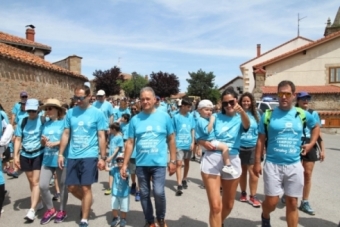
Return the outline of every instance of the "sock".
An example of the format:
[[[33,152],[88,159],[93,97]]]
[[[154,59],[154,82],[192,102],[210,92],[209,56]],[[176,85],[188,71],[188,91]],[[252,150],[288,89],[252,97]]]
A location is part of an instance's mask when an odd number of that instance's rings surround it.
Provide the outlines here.
[[[81,219],[81,222],[86,223],[88,223],[88,220],[86,219]]]
[[[231,164],[225,166],[230,167],[231,167]]]

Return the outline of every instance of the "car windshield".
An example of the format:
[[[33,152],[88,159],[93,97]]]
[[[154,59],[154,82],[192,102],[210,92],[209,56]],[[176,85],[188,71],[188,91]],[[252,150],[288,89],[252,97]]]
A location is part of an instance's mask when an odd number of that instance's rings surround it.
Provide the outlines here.
[[[273,109],[277,107],[278,107],[279,104],[277,103],[270,103],[271,109]]]

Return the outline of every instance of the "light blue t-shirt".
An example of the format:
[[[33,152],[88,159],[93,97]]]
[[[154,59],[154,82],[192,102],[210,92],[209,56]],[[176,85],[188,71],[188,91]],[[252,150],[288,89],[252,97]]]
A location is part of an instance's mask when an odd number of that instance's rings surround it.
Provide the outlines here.
[[[122,152],[122,150],[124,146],[123,138],[121,134],[116,134],[118,135],[110,135],[110,139],[109,144],[110,144],[109,155],[110,156],[113,154],[117,147],[119,147],[119,149],[117,155]],[[115,158],[113,158],[112,161],[112,163],[114,163],[116,162]]]
[[[5,181],[3,173],[2,160],[2,158],[0,158],[0,185],[6,184],[5,183]]]
[[[36,152],[31,153],[30,151],[35,151],[42,147],[40,142],[41,138],[42,130],[43,127],[40,116],[36,116],[38,117],[33,120],[32,120],[28,118],[25,126],[23,130],[21,128],[21,123],[23,119],[20,120],[15,130],[15,136],[17,137],[21,137],[21,141],[22,145],[25,149],[21,149],[21,151],[20,155],[27,158],[33,158],[38,156],[43,153],[43,149],[40,150]]]
[[[19,110],[16,115],[15,120],[15,124],[19,125],[18,124],[23,118],[28,117],[28,113],[25,111],[23,111]]]
[[[16,115],[20,110],[21,108],[21,103],[20,102],[16,102],[13,107],[11,112],[13,112],[11,113]]]
[[[162,102],[160,102],[160,104],[157,108],[157,110],[159,110],[163,111],[167,113],[168,112],[168,108],[166,103]]]
[[[121,118],[122,114],[129,114],[131,117],[131,114],[130,109],[126,108],[127,109],[123,109],[119,108],[119,110],[118,108],[114,114],[114,121],[116,122]]]
[[[214,125],[214,130],[216,138],[216,140],[220,141],[228,145],[230,155],[237,155],[239,154],[240,142],[241,134],[246,131],[248,131],[243,128],[241,117],[238,113],[233,116],[228,116],[224,114],[220,113],[217,113]]]
[[[243,132],[241,136],[240,146],[250,148],[252,147],[255,147],[257,142],[258,136],[258,124],[255,118],[250,111],[248,111],[246,112],[249,118],[250,122],[250,126],[247,132]],[[258,116],[260,116],[259,113]]]
[[[110,117],[114,115],[114,109],[112,105],[112,104],[107,101],[102,102],[96,101],[92,104],[92,105],[103,112],[106,120],[109,124],[109,121]]]
[[[126,140],[128,139],[128,133],[129,123],[121,122],[120,125],[121,131],[123,135],[123,139]]]
[[[196,122],[195,131],[195,136],[196,140],[201,140],[210,141],[215,139],[215,137],[214,130],[212,129],[209,134],[208,129],[209,119],[204,118],[200,117],[199,117]]]
[[[42,131],[42,135],[46,137],[46,139],[47,137],[49,142],[56,142],[61,140],[62,132],[63,134],[64,124],[64,120],[62,119],[63,120],[50,121],[52,120],[47,121],[44,125]],[[45,145],[44,151],[44,155],[42,164],[45,166],[50,167],[58,167],[58,160],[59,146],[54,147],[50,148],[46,146]]]
[[[268,133],[266,153],[266,160],[275,164],[282,165],[288,165],[300,162],[300,157],[302,141],[301,139],[302,137],[303,126],[300,118],[297,114],[296,108],[293,108],[288,111],[282,110],[279,108],[275,108],[272,112],[271,118],[268,127]],[[316,122],[312,115],[305,110],[307,127],[314,128],[316,124]],[[265,114],[263,114],[259,126],[259,133],[265,135],[265,130],[264,126]]]
[[[172,122],[170,116],[166,112],[155,110],[153,113],[149,114],[142,112],[132,118],[130,122],[129,131],[129,138],[135,139],[136,153],[136,166],[154,166],[167,167],[167,152],[168,148],[167,143],[167,137],[174,133]]]
[[[105,118],[104,113],[92,106],[90,106],[86,109],[82,109],[77,106],[67,111],[66,117],[65,124],[64,128],[70,129],[70,142],[68,157],[69,159],[90,158],[94,158],[98,157],[99,152],[99,148],[98,131],[105,131],[108,127],[108,123]]]
[[[0,115],[1,113],[2,119],[4,119],[8,125],[9,123],[9,119],[7,115],[4,111],[0,110]]]
[[[176,138],[176,148],[185,151],[189,151],[194,138],[192,138],[192,132],[195,128],[195,121],[192,115],[188,113],[185,116],[180,113],[177,113],[173,118],[172,117],[173,121],[174,130]]]
[[[314,110],[311,115],[312,115],[316,122],[316,123],[320,125],[321,128],[322,123],[321,125],[321,120],[318,113],[316,113],[318,112]],[[311,128],[307,127],[305,129],[306,137],[309,138],[311,137]]]
[[[112,188],[112,193],[111,191],[112,196],[121,197],[125,197],[129,196],[130,191],[129,184],[129,176],[126,179],[123,179],[120,174],[120,170],[119,167],[112,167],[111,172],[111,176],[112,174],[114,181],[113,179]],[[128,169],[127,171],[128,176],[129,174]]]

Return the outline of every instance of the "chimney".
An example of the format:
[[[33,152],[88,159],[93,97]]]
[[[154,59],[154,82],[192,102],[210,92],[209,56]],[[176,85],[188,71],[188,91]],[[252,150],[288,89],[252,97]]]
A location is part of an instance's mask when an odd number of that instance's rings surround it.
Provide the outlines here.
[[[257,57],[261,56],[261,44],[257,44]]]
[[[35,35],[35,30],[31,28],[27,28],[26,31],[26,39],[29,40],[33,41],[34,43]]]

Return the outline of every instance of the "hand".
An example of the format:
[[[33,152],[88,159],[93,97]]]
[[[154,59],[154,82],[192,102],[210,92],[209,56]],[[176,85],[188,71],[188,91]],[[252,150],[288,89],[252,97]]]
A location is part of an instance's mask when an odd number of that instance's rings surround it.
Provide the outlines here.
[[[176,171],[176,164],[175,164],[171,162],[168,164],[168,168],[169,176],[172,176]]]
[[[58,154],[58,165],[60,169],[63,169],[64,167],[64,156],[59,156]]]
[[[51,142],[47,141],[46,144],[47,147],[51,148],[55,146],[56,146],[57,143],[55,142]]]
[[[120,170],[120,172],[121,178],[125,180],[127,177],[127,172],[126,174],[127,167],[124,163]]]
[[[320,162],[323,162],[325,158],[325,152],[323,149],[320,153]]]
[[[41,142],[42,146],[46,146],[47,141],[48,143],[48,138],[42,135],[41,140]]]
[[[215,116],[212,114],[210,117],[209,121],[212,122],[210,121],[214,122],[215,120]]]
[[[195,152],[195,154],[199,157],[201,157],[201,151],[202,151],[200,147],[198,146]]]
[[[105,161],[101,159],[99,159],[98,162],[97,166],[100,171],[105,170]]]
[[[239,113],[240,113],[244,112],[243,108],[236,102],[238,101],[235,101],[234,110]]]
[[[256,161],[253,167],[253,169],[254,175],[258,177],[259,179],[260,175],[262,175],[262,170],[261,163],[257,162]]]
[[[15,156],[14,159],[14,165],[19,169],[21,169],[20,161],[20,157],[19,156]]]
[[[301,155],[304,156],[312,149],[314,145],[313,145],[309,143],[307,144],[302,145],[301,149],[302,149]]]
[[[214,146],[208,141],[203,141],[199,143],[201,145],[205,148],[210,151],[213,150],[215,150],[215,146]]]

